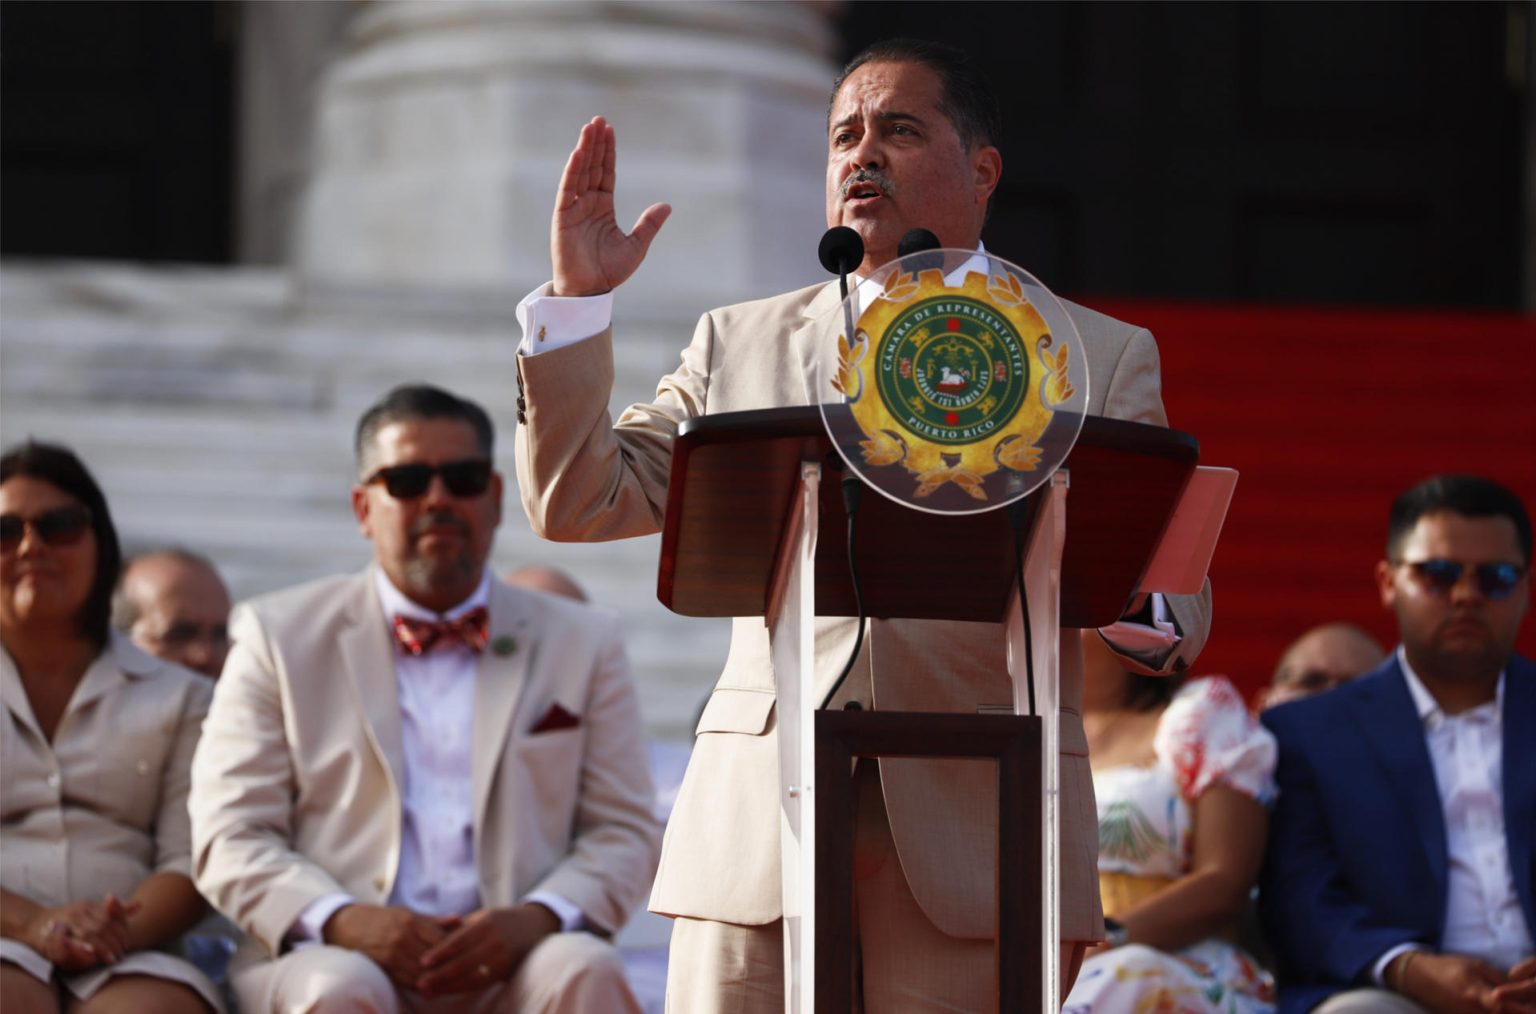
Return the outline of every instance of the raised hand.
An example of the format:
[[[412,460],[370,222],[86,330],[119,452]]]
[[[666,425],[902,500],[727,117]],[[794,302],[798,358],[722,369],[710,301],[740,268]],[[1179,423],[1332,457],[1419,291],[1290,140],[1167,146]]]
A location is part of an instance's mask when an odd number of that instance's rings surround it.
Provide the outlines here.
[[[600,115],[585,125],[562,174],[551,225],[551,248],[554,296],[586,296],[606,293],[624,282],[641,264],[655,236],[672,211],[669,204],[652,204],[640,216],[628,235],[616,223],[614,205],[616,149],[613,127]]]

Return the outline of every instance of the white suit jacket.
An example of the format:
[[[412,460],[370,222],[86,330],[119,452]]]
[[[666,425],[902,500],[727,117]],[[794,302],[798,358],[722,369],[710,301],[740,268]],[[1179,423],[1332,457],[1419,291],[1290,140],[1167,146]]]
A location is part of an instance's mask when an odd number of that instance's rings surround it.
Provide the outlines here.
[[[709,312],[701,320],[677,370],[661,380],[653,403],[630,406],[615,425],[605,410],[613,379],[612,332],[518,361],[524,420],[517,437],[517,468],[523,503],[536,532],[561,541],[612,539],[655,532],[663,521],[673,439],[680,421],[702,414],[807,404],[818,351],[837,333],[838,286],[829,283]],[[777,751],[774,732],[775,685],[766,628],[761,618],[735,619],[728,660],[698,726],[694,752],[668,827],[651,907],[660,913],[752,925],[767,923],[781,916]],[[913,894],[934,925],[953,936],[984,938],[994,935],[996,848],[995,767],[966,761],[881,761],[881,779],[894,841]],[[1012,699],[1001,624],[876,620],[851,688],[839,695],[883,710],[975,712],[979,705],[1009,705]],[[1097,824],[1081,716],[1081,654],[1075,630],[1061,637],[1063,938],[1089,940],[1103,937],[1096,876]],[[1066,304],[1084,343],[1090,378],[1088,412],[1165,426],[1156,345],[1150,333],[1074,304]],[[1169,604],[1184,638],[1160,663],[1161,671],[1183,671],[1202,647],[1209,627],[1209,585],[1198,596],[1170,597]],[[852,646],[853,620],[818,619],[817,699],[829,688]]]
[[[299,913],[320,897],[342,891],[368,904],[385,904],[390,895],[401,852],[403,763],[401,721],[390,636],[370,570],[284,590],[241,606],[232,617],[233,649],[220,680],[193,765],[190,807],[196,884],[212,903],[265,948],[265,955],[239,955],[238,963],[276,955]],[[659,838],[637,697],[614,617],[597,609],[492,581],[489,604],[489,639],[476,676],[473,751],[474,847],[483,906],[513,905],[533,890],[549,890],[573,902],[596,927],[616,932],[642,898],[654,872]],[[574,727],[532,732],[557,704],[580,720]]]

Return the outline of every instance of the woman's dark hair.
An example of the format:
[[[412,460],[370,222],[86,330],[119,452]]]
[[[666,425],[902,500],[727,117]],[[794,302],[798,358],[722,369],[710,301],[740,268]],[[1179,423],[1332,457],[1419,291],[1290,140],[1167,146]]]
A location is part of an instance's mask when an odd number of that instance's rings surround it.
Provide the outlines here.
[[[30,440],[7,450],[0,459],[0,485],[14,477],[28,477],[43,480],[79,501],[88,509],[97,549],[95,575],[91,590],[78,618],[80,634],[99,648],[105,647],[108,639],[112,596],[121,571],[122,559],[120,545],[103,492],[82,462],[71,450],[62,446]]]
[[[1127,671],[1124,698],[1124,706],[1138,711],[1151,711],[1160,709],[1170,701],[1184,683],[1183,676],[1151,676]]]

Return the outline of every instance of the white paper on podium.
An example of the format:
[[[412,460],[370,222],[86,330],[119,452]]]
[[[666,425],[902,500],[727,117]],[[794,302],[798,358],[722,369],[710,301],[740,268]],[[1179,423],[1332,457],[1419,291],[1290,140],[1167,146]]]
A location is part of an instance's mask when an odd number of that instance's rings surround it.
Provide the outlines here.
[[[1169,594],[1198,594],[1202,588],[1231,500],[1239,474],[1235,469],[1200,466],[1196,468],[1182,494],[1139,587],[1139,591]]]

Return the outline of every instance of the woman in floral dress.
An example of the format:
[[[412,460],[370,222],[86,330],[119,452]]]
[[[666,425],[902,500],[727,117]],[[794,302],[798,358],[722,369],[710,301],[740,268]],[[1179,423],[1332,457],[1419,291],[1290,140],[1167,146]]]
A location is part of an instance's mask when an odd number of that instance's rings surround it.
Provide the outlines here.
[[[1126,673],[1091,630],[1084,633],[1085,669],[1084,714],[1099,817],[1101,898],[1112,930],[1110,943],[1090,953],[1063,1008],[1065,1014],[1153,1012],[1224,1012],[1266,1014],[1274,1009],[1273,980],[1252,956],[1232,942],[1233,931],[1248,903],[1261,865],[1274,786],[1275,746],[1271,735],[1252,719],[1239,692],[1223,676],[1181,681]]]

